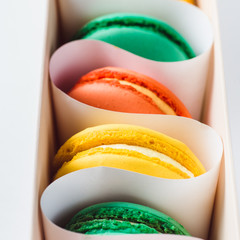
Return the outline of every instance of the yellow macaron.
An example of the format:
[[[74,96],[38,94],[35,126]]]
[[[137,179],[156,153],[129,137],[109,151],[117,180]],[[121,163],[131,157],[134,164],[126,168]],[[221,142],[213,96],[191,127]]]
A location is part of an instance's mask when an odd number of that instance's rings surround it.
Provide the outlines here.
[[[196,5],[196,1],[194,0],[180,0],[183,1]]]
[[[201,162],[185,144],[162,133],[146,128],[134,125],[120,124],[106,124],[88,128],[76,134],[69,139],[61,146],[56,155],[53,162],[53,167],[55,174],[54,180],[68,173],[81,169],[101,166],[117,168],[163,178],[180,179],[195,177],[207,172]]]

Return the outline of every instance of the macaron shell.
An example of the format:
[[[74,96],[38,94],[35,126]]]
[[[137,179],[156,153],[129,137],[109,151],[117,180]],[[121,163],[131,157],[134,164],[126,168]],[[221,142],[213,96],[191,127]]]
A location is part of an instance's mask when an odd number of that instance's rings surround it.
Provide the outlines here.
[[[191,118],[191,116],[184,104],[167,88],[159,82],[145,75],[130,70],[117,67],[104,67],[92,71],[81,77],[79,80],[68,94],[74,98],[87,104],[105,109],[125,112],[152,113],[164,113],[156,109],[156,106],[151,99],[144,94],[141,94],[133,88],[129,86],[123,86],[117,83],[117,80],[121,80],[132,83],[147,89],[168,105],[175,113],[177,115]],[[116,79],[116,81],[103,81],[103,78]],[[106,88],[103,89],[103,82]],[[110,103],[115,102],[114,106]],[[97,85],[97,83],[101,83],[102,85]],[[126,96],[129,96],[129,102]],[[102,100],[106,98],[106,102]],[[136,108],[134,102],[136,100]],[[149,110],[146,106],[150,106]],[[96,84],[91,86],[90,85],[96,83]],[[114,91],[114,94],[111,92]]]
[[[124,86],[119,84],[115,81],[108,82],[100,81],[91,82],[83,84],[80,84],[69,92],[69,96],[79,101],[92,106],[108,110],[123,112],[134,113],[142,113],[163,114],[163,113],[150,98],[140,93],[133,88],[129,86]]]
[[[99,29],[83,38],[84,39],[90,39],[103,41],[138,55],[152,60],[159,61],[169,62],[174,61],[182,61],[190,58],[182,51],[181,47],[177,45],[163,35],[138,27],[117,27],[113,26],[106,29]]]
[[[55,156],[53,163],[53,167],[55,172],[62,166],[64,162],[68,162],[79,152],[87,150],[101,145],[118,144],[123,144],[140,146],[155,150],[168,156],[177,161],[186,168],[190,171],[196,176],[200,175],[206,172],[203,166],[199,160],[185,144],[179,141],[161,133],[142,127],[133,125],[123,124],[107,124],[94,127],[88,128],[76,134],[66,141],[60,148]]]
[[[166,23],[158,19],[146,15],[142,15],[131,13],[115,13],[113,14],[105,15],[92,20],[80,29],[75,36],[74,39],[93,39],[103,41],[109,43],[146,58],[157,61],[166,61],[171,62],[176,61],[180,61],[192,58],[196,56],[190,45],[188,43],[178,32]]]

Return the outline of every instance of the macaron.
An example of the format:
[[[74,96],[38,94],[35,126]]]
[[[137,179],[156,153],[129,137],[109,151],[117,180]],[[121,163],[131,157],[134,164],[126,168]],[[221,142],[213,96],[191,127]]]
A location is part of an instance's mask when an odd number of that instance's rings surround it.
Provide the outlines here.
[[[63,144],[58,151],[53,161],[53,170],[55,173],[54,180],[71,172],[82,169],[102,166],[122,169],[152,176],[171,179],[183,179],[196,177],[206,172],[205,168],[200,161],[188,147],[183,143],[162,133],[146,128],[140,126],[124,124],[106,124],[88,128],[74,135]]]
[[[122,234],[155,234],[162,233],[169,234],[186,235],[190,236],[189,232],[180,224],[172,218],[159,211],[143,205],[126,202],[104,202],[106,203],[101,203],[90,206],[79,211],[68,223],[65,228],[71,231],[86,234],[99,234],[103,235]]]
[[[187,109],[178,97],[173,93],[169,89],[159,82],[145,75],[130,70],[117,67],[105,67],[96,69],[82,76],[74,86],[68,93],[68,95],[77,100],[86,104],[96,107],[109,110],[122,112],[135,113],[162,114],[182,116],[191,118],[191,116]]]
[[[154,18],[150,16],[131,13],[115,13],[113,14],[105,15],[92,20],[83,26],[76,34],[72,40],[81,39],[90,39],[103,41],[123,49],[140,56],[151,60],[167,62],[172,62],[186,60],[190,59],[196,56],[192,48],[185,38],[167,23],[159,19]]]
[[[180,0],[182,1],[186,1],[184,2],[190,3],[194,5],[196,5],[196,1],[194,0]]]

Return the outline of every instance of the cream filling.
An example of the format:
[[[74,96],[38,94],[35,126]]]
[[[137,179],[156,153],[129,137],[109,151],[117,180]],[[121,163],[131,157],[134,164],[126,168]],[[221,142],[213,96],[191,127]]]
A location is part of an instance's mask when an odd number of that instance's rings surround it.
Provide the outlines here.
[[[194,174],[187,169],[178,162],[166,155],[161,153],[154,150],[143,147],[130,145],[122,144],[112,144],[108,145],[104,145],[96,147],[94,148],[105,148],[120,149],[124,149],[132,151],[135,151],[145,155],[149,157],[152,157],[157,158],[162,161],[172,165],[188,175],[191,178],[195,177],[194,176]]]
[[[145,95],[152,99],[153,101],[158,107],[161,111],[168,115],[176,115],[176,114],[173,109],[156,95],[151,91],[146,88],[143,87],[136,84],[131,83],[126,81],[116,79],[114,80],[118,80],[120,84],[125,85],[127,85],[133,87],[136,91],[140,92]],[[103,80],[106,80],[109,81],[114,79],[108,78],[103,78]]]

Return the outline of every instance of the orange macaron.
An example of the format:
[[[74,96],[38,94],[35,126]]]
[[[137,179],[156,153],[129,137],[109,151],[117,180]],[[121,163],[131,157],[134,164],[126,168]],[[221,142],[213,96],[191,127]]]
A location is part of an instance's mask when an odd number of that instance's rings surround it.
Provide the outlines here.
[[[83,103],[96,107],[109,110],[122,112],[135,113],[162,114],[182,116],[191,118],[191,116],[187,109],[177,96],[162,84],[155,80],[147,76],[130,70],[117,67],[104,67],[92,71],[81,77],[71,90],[68,93],[69,96]]]

